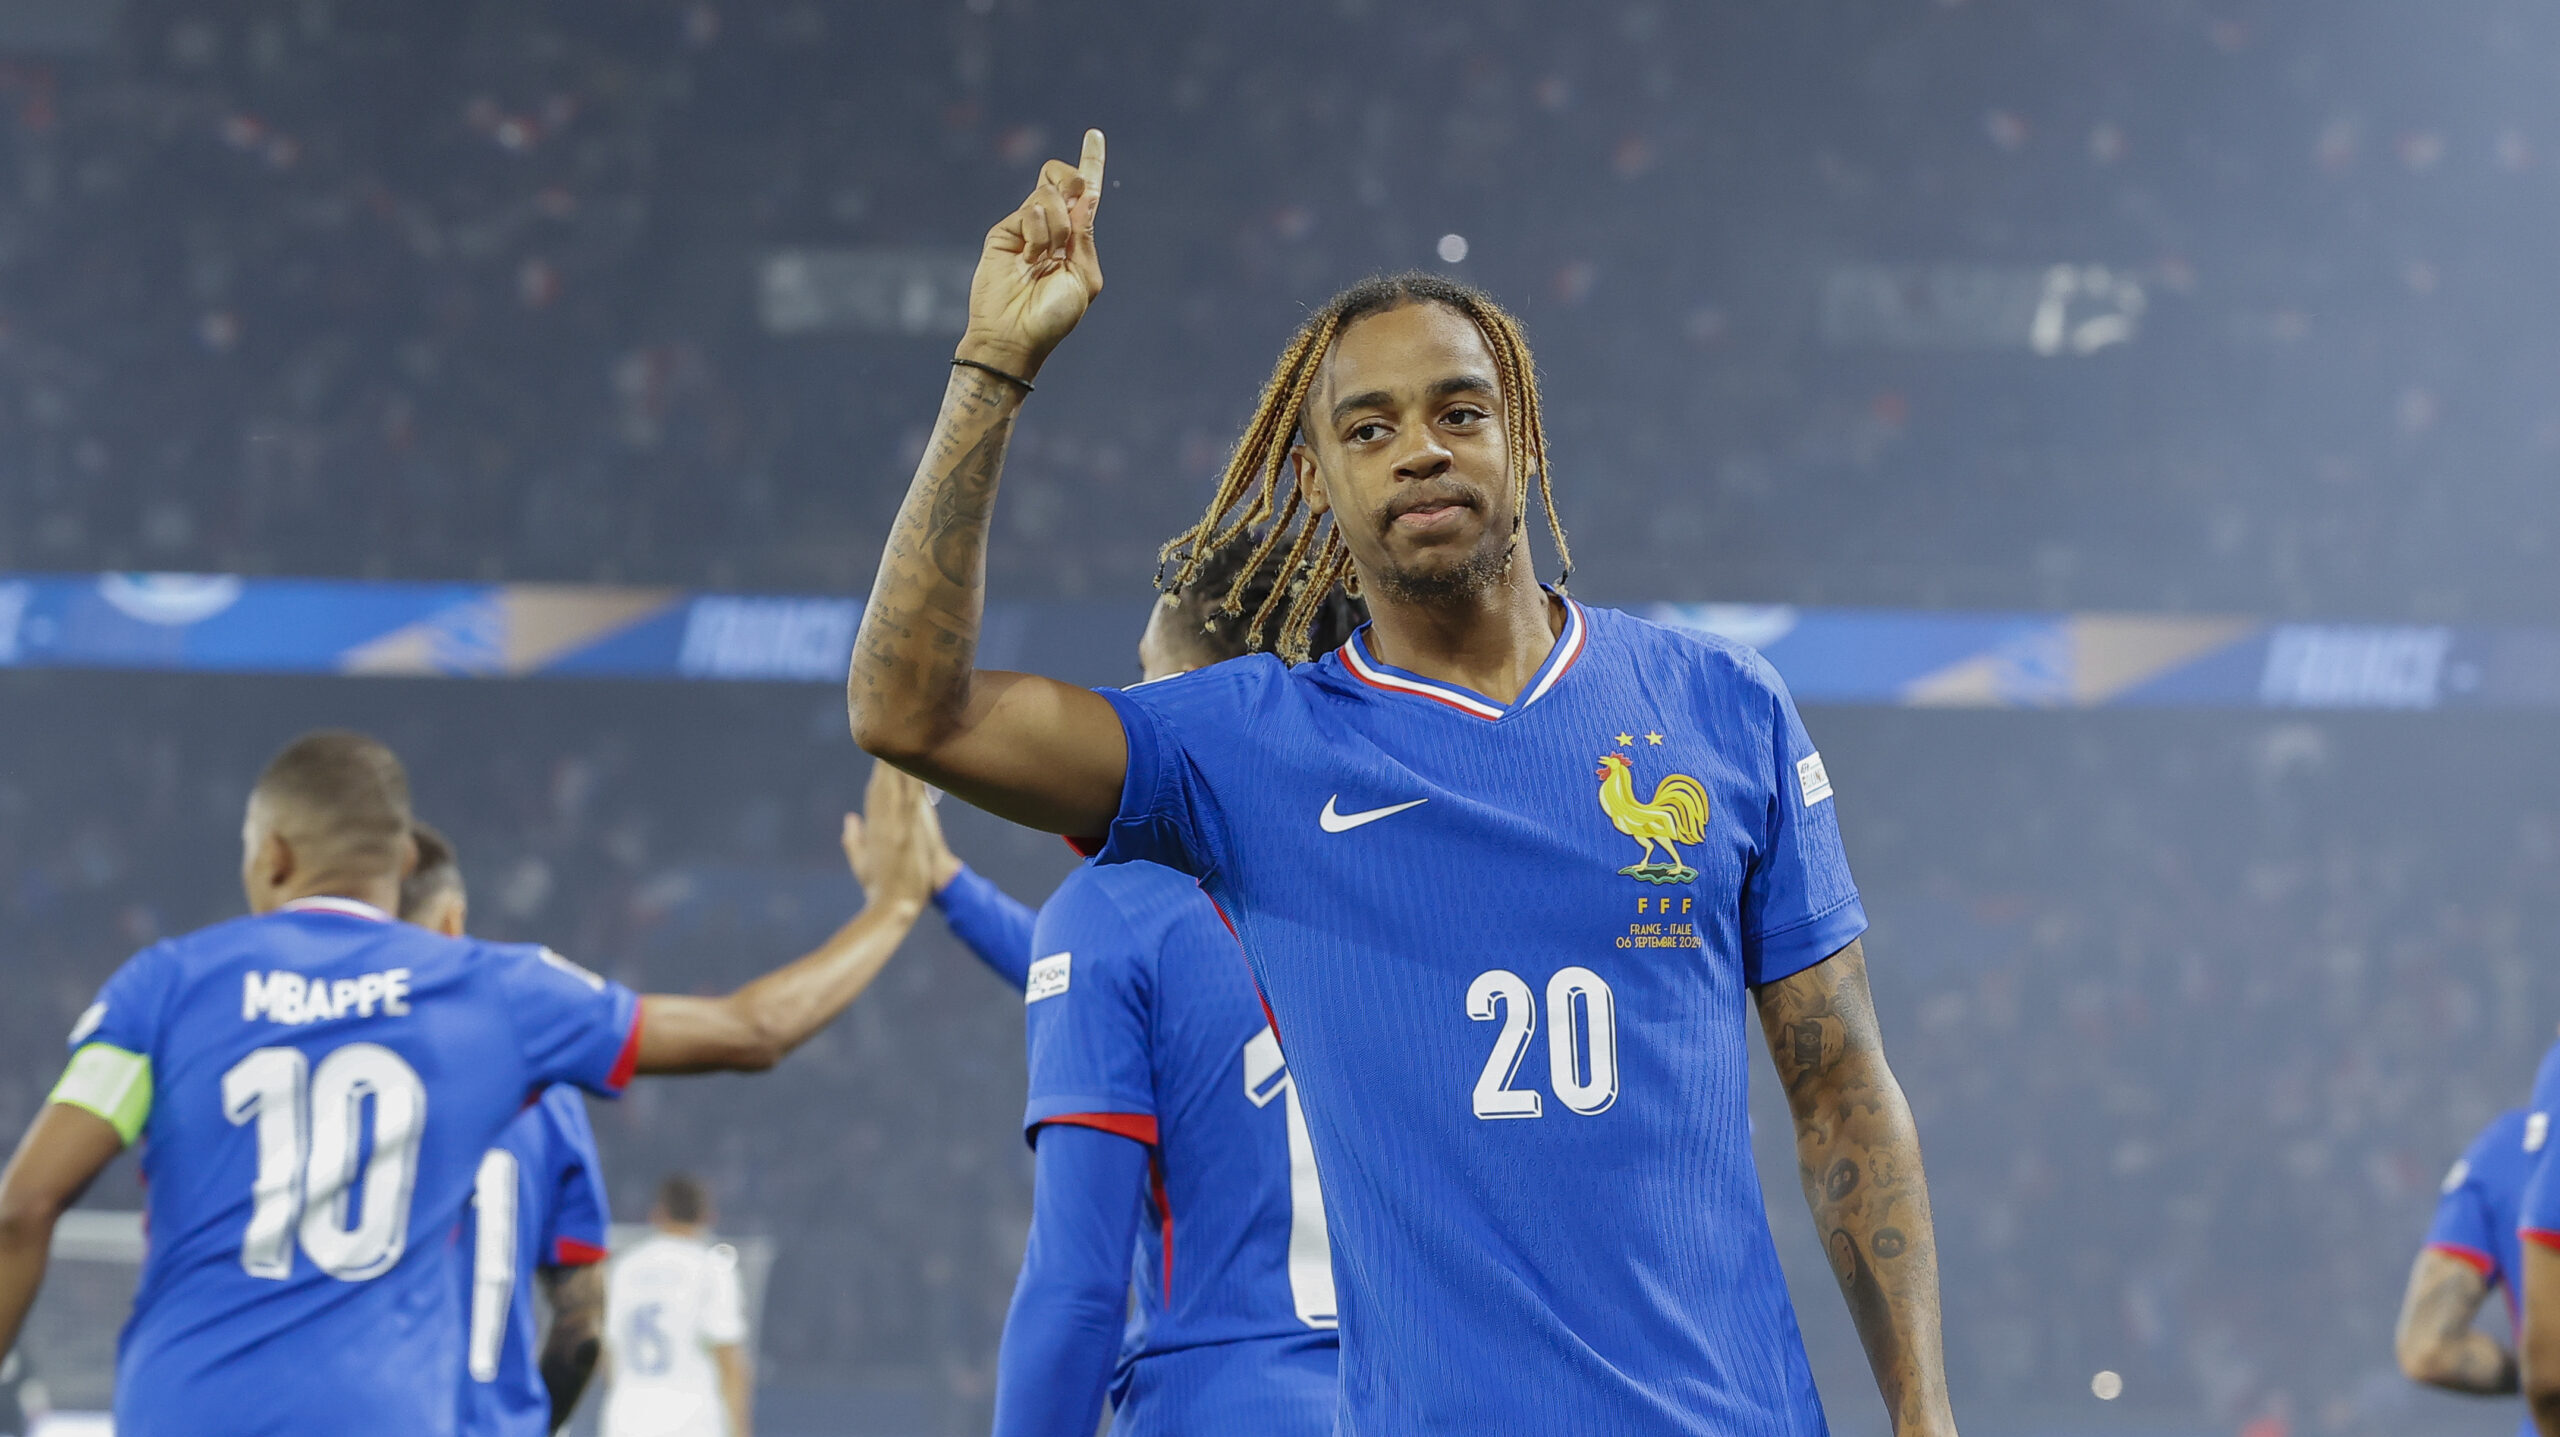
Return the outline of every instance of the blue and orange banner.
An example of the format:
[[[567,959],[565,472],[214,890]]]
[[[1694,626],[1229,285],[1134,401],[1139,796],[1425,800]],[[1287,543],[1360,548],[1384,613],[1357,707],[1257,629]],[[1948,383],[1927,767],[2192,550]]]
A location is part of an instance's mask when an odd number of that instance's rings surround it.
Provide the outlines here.
[[[861,609],[857,599],[704,593],[611,585],[416,583],[119,573],[84,575],[0,575],[0,667],[447,678],[580,677],[698,681],[841,683]],[[1969,708],[2219,707],[2420,711],[2444,708],[2560,708],[2560,630],[2506,627],[2274,622],[2233,616],[1940,611],[1715,604],[1652,604],[1634,610],[1660,622],[1739,639],[1766,653],[1803,703]],[[1146,606],[1132,603],[991,603],[980,660],[992,667],[1030,666],[1103,682],[1135,676],[1132,649]]]

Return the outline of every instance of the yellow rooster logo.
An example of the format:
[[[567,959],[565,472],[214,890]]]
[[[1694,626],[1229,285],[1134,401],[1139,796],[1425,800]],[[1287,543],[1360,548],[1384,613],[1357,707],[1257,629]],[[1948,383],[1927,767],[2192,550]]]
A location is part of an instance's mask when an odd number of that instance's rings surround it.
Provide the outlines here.
[[[1643,845],[1643,859],[1618,871],[1623,875],[1659,885],[1683,884],[1695,881],[1696,871],[1682,862],[1676,843],[1700,844],[1709,818],[1709,799],[1702,785],[1689,775],[1674,773],[1663,777],[1649,803],[1636,800],[1631,764],[1622,754],[1603,754],[1595,776],[1601,780],[1599,803],[1616,828]],[[1656,859],[1657,844],[1668,860]]]

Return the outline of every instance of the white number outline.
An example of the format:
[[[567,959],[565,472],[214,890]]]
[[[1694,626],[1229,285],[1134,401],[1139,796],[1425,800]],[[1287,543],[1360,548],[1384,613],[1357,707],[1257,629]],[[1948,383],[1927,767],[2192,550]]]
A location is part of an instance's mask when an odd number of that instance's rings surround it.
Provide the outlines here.
[[[1568,966],[1552,976],[1546,986],[1551,1086],[1560,1102],[1574,1112],[1588,1116],[1607,1111],[1619,1094],[1613,990],[1597,973],[1583,966]],[[1579,1060],[1583,1055],[1582,1028],[1588,1026],[1589,1079],[1581,1078]],[[1584,1023],[1577,1025],[1575,999],[1582,998]]]
[[[427,1107],[425,1086],[399,1054],[376,1043],[351,1043],[331,1052],[313,1071],[304,1052],[287,1046],[255,1049],[223,1075],[224,1115],[235,1127],[256,1120],[257,1158],[250,1217],[241,1246],[242,1268],[252,1277],[282,1282],[291,1276],[294,1239],[319,1270],[344,1282],[368,1281],[394,1268],[404,1253]],[[365,1099],[374,1101],[374,1150],[359,1168]],[[363,1194],[351,1228],[347,1205],[360,1182]]]
[[[520,1165],[512,1152],[494,1147],[485,1153],[474,1178],[475,1244],[468,1349],[469,1372],[474,1380],[486,1384],[497,1377],[516,1280]]]
[[[252,1194],[252,1214],[241,1244],[241,1267],[252,1278],[281,1281],[290,1277],[296,1226],[300,1215],[302,1178],[308,1163],[308,1122],[304,1108],[309,1061],[298,1048],[266,1047],[253,1050],[222,1076],[225,1117],[234,1127],[255,1119],[256,1165]]]
[[[1290,1165],[1291,1225],[1287,1267],[1296,1315],[1310,1329],[1338,1328],[1337,1303],[1327,1222],[1311,1137],[1301,1103],[1274,1031],[1267,1024],[1243,1047],[1242,1060],[1245,1095],[1258,1108],[1268,1107],[1275,1098],[1283,1100]]]
[[[1493,1021],[1497,1016],[1494,1005],[1498,999],[1502,1005],[1502,1026],[1473,1091],[1473,1115],[1484,1120],[1536,1118],[1542,1115],[1543,1101],[1538,1092],[1511,1088],[1537,1024],[1530,986],[1516,974],[1500,968],[1480,973],[1467,992],[1468,1016],[1475,1021]]]
[[[1598,1115],[1614,1105],[1619,1089],[1614,991],[1597,972],[1577,965],[1558,970],[1545,985],[1550,1085],[1558,1099],[1571,1111],[1587,1116]],[[1467,991],[1468,1018],[1481,1022],[1502,1018],[1503,1023],[1472,1093],[1473,1115],[1484,1120],[1535,1118],[1543,1114],[1542,1096],[1534,1090],[1511,1087],[1537,1026],[1531,988],[1517,973],[1497,968],[1478,974]],[[1582,1076],[1587,1057],[1589,1077]]]

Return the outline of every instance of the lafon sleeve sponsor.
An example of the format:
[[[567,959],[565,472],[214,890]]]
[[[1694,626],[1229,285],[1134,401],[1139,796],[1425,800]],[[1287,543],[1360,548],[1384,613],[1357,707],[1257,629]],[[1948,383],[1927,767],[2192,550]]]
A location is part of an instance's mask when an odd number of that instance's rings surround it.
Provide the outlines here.
[[[1751,655],[1748,671],[1765,689],[1768,752],[1755,765],[1770,787],[1761,851],[1744,889],[1741,931],[1745,982],[1755,986],[1780,980],[1828,958],[1862,934],[1867,924],[1840,838],[1832,781],[1779,676],[1764,662]]]

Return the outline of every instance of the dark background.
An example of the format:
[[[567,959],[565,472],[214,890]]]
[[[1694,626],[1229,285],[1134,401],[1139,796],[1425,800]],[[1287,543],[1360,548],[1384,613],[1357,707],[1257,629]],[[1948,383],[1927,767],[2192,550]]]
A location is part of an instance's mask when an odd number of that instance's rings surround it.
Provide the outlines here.
[[[1290,325],[1340,283],[1469,240],[1461,273],[1515,306],[1539,350],[1560,495],[1586,598],[2185,610],[2395,621],[2549,622],[2560,432],[2551,235],[2560,212],[2560,15],[2530,0],[1802,0],[1789,4],[1212,4],[128,3],[69,39],[0,4],[0,570],[139,568],[862,591],[942,381],[947,335],[773,334],[757,318],[758,269],[776,249],[968,251],[1037,167],[1095,123],[1112,135],[1105,294],[1026,410],[998,521],[995,589],[1028,600],[1138,595],[1159,541],[1190,518]],[[1969,1430],[2367,1433],[2511,1429],[2513,1405],[2422,1403],[2389,1365],[2389,1321],[2442,1168],[2524,1086],[2560,1012],[2546,950],[2560,822],[2545,720],[2522,717],[1920,713],[1814,712],[1870,911],[1879,998],[1929,1149],[1944,1253],[1950,1370]],[[484,923],[654,987],[718,989],[812,943],[856,901],[832,836],[864,773],[825,687],[396,683],[0,674],[0,1127],[21,1122],[54,1076],[60,1031],[133,946],[234,911],[238,804],[264,755],[303,726],[360,723],[402,747],[428,813],[459,837]],[[598,1115],[624,1217],[669,1165],[706,1172],[732,1225],[780,1244],[764,1343],[771,1431],[977,1431],[1027,1208],[1018,1004],[928,923],[872,999],[769,1078],[659,1084]],[[2100,267],[2142,295],[2130,343],[2045,356],[1999,304],[1950,301],[1932,274],[2028,289],[2053,266]],[[1764,1168],[1837,1428],[1877,1431],[1881,1417],[1800,1212],[1779,1107],[1763,1101]],[[1061,848],[953,810],[955,842],[1027,900],[1066,868]],[[1837,314],[1841,284],[1880,272],[1937,322],[1901,335]],[[1061,671],[1120,680],[1131,635],[1095,633]],[[2125,1375],[2121,1402],[2088,1396],[2099,1368]]]

